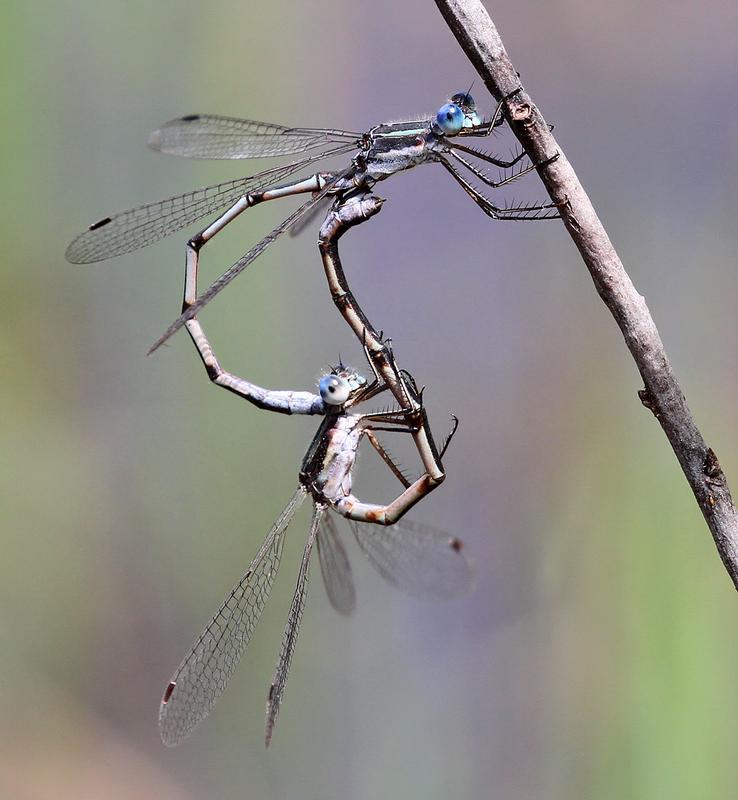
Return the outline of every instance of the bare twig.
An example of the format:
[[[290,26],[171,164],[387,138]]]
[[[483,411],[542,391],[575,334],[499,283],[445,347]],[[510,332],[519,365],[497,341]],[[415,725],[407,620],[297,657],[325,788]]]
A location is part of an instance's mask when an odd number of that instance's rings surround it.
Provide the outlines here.
[[[494,25],[480,0],[435,0],[444,18],[491,93],[498,101],[505,98],[505,111],[513,131],[535,164],[552,200],[559,205],[566,228],[584,260],[600,296],[615,318],[646,387],[638,393],[643,405],[653,413],[667,436],[706,520],[725,568],[738,589],[738,517],[725,476],[713,450],[708,447],[696,425],[667,357],[659,334],[643,297],[638,294],[581,184],[542,116],[522,86]]]

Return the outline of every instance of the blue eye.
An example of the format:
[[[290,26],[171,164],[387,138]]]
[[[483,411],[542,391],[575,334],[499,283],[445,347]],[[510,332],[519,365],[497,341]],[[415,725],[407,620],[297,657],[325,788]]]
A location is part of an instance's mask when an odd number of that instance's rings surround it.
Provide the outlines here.
[[[321,397],[326,404],[337,406],[342,405],[348,399],[350,392],[350,388],[348,382],[343,378],[334,374],[323,375],[319,382],[319,390]]]
[[[453,103],[449,103],[442,106],[439,110],[436,117],[436,123],[444,134],[451,136],[458,134],[462,129],[464,125],[465,115],[461,108],[457,105]]]

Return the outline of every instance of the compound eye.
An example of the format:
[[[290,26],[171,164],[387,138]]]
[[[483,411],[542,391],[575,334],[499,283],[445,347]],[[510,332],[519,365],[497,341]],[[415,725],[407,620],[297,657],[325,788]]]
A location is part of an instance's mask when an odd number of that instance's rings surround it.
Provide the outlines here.
[[[321,397],[326,404],[336,406],[340,406],[346,402],[350,393],[350,388],[348,383],[344,378],[334,375],[324,375],[319,382],[319,390]]]
[[[442,106],[439,110],[436,117],[436,121],[441,130],[445,135],[452,136],[458,134],[462,129],[464,125],[465,115],[461,108],[457,105],[453,103],[449,103]]]

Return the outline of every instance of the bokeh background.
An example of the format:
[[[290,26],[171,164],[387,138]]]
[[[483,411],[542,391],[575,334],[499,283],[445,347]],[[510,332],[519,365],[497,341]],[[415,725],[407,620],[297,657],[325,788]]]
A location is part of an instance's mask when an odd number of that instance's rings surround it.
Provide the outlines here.
[[[477,578],[474,592],[448,605],[419,603],[388,588],[352,548],[360,602],[353,619],[339,619],[328,606],[317,569],[274,743],[263,749],[263,709],[298,564],[306,514],[291,529],[280,578],[247,655],[217,710],[185,745],[170,751],[160,744],[155,718],[162,690],[185,650],[244,568],[295,485],[297,468],[317,421],[266,415],[210,385],[185,335],[149,359],[143,355],[180,305],[184,234],[110,263],[80,268],[62,258],[67,242],[93,220],[129,206],[254,171],[264,163],[176,161],[146,150],[147,132],[173,117],[201,110],[295,124],[355,128],[432,111],[476,77],[432,2],[112,2],[10,2],[2,25],[2,232],[0,564],[0,796],[13,800],[104,798],[545,798],[726,798],[734,795],[738,772],[738,602],[660,427],[637,401],[638,375],[568,238],[559,224],[495,224],[482,215],[439,167],[414,170],[378,188],[389,201],[380,216],[344,239],[348,275],[371,318],[393,336],[399,359],[425,384],[432,421],[441,432],[452,409],[463,421],[446,461],[448,481],[412,514],[463,536]],[[735,488],[738,484],[738,359],[736,5],[729,0],[660,3],[515,0],[488,4],[513,60],[581,177],[657,323],[696,418]],[[313,231],[276,245],[201,316],[225,367],[267,386],[309,388],[337,354],[360,365],[361,353],[329,301]],[[286,213],[289,202],[258,208],[205,251],[203,273],[211,279]],[[392,487],[369,454],[357,475],[362,496],[380,500]],[[478,102],[493,106],[477,83]]]

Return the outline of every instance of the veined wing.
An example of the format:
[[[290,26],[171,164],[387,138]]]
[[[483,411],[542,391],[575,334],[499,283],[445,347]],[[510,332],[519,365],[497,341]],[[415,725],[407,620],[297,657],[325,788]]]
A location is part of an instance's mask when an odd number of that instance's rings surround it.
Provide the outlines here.
[[[347,615],[353,612],[356,602],[356,594],[350,564],[346,550],[341,540],[331,512],[325,512],[317,536],[317,547],[323,580],[329,600],[334,609],[341,614]]]
[[[251,176],[194,190],[181,195],[130,209],[98,221],[74,239],[66,250],[66,259],[72,263],[91,263],[127,253],[154,243],[203,217],[230,206],[247,193],[279,182],[315,161],[334,155],[349,153],[354,147],[344,145],[283,165],[266,170]]]
[[[284,232],[290,229],[312,209],[314,205],[321,202],[324,197],[330,193],[333,187],[347,172],[334,174],[321,191],[316,193],[305,203],[297,209],[231,266],[204,291],[193,304],[188,307],[164,332],[147,351],[150,355],[163,344],[187,322],[197,316],[201,309],[252,263],[258,256]]]
[[[323,197],[320,203],[316,203],[309,212],[294,224],[290,229],[289,234],[292,238],[298,236],[319,217],[325,217],[329,206],[333,199],[328,195]]]
[[[403,519],[391,526],[360,523],[350,520],[357,542],[377,571],[392,585],[414,596],[432,599],[447,599],[464,593],[471,586],[471,572],[467,561],[463,554],[461,541],[438,529]]]
[[[309,577],[310,558],[321,518],[326,511],[325,507],[317,504],[314,506],[310,532],[305,547],[297,582],[284,633],[278,663],[269,693],[266,711],[266,721],[265,744],[269,746],[281,704],[304,609]]]
[[[281,156],[305,151],[333,143],[357,145],[362,134],[335,129],[290,128],[282,125],[214,115],[193,114],[170,121],[150,134],[148,144],[153,149],[166,154],[203,159],[238,159]]]
[[[295,512],[305,498],[305,492],[299,488],[275,523],[245,574],[230,593],[180,665],[168,685],[160,705],[159,720],[160,735],[165,745],[174,746],[181,742],[210,711],[224,690],[249,641],[269,594],[280,563],[285,531]]]

